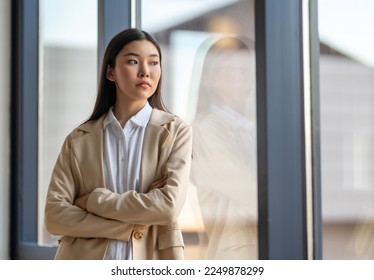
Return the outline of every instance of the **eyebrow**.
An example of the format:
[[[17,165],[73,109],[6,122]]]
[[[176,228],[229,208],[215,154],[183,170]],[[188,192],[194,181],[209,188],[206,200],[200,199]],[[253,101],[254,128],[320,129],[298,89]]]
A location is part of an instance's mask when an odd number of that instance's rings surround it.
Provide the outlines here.
[[[136,53],[130,52],[123,55],[126,56],[135,56],[139,57],[140,55]],[[153,57],[157,57],[160,55],[156,54],[151,54],[148,56]]]

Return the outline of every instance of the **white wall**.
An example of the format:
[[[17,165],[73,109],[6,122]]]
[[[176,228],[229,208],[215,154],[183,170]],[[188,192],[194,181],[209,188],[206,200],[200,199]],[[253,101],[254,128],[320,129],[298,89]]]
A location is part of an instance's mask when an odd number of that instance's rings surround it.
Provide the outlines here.
[[[0,194],[0,259],[9,259],[9,214],[10,190],[9,186],[10,170],[9,155],[10,157],[10,135],[9,131],[10,115],[10,58],[11,20],[10,22],[11,7],[10,0],[1,0],[0,3],[0,82]]]

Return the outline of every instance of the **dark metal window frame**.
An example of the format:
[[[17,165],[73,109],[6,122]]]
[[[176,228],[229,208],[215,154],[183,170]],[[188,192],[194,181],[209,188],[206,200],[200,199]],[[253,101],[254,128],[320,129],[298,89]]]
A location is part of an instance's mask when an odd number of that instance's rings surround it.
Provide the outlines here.
[[[304,118],[303,95],[302,33],[301,24],[302,19],[301,4],[302,0],[256,0],[255,4],[257,79],[259,206],[259,259],[307,259],[306,201],[305,197]],[[38,110],[39,0],[14,0],[12,4],[12,88],[11,201],[11,259],[52,259],[56,248],[40,246],[37,240],[38,232]],[[319,172],[318,65],[317,4],[317,0],[310,0],[311,30],[311,66],[313,121],[314,131],[313,135],[314,245],[314,258],[321,259],[320,176]],[[99,38],[98,48],[99,64],[106,46],[112,36],[121,30],[131,26],[131,0],[98,0]]]
[[[313,260],[322,258],[321,245],[321,229],[319,131],[318,52],[319,54],[317,27],[317,0],[304,1],[300,0],[260,0],[255,2],[257,99],[258,159],[259,213],[259,259],[308,259],[308,250],[312,250]],[[313,216],[313,229],[309,233],[307,229],[307,224],[305,136],[304,115],[307,110],[311,111],[312,140],[312,180],[313,196],[312,200]],[[310,60],[311,100],[312,108],[304,108],[303,52],[302,5],[308,4],[310,23]],[[307,242],[308,234],[313,234],[313,243],[312,248],[308,247]]]
[[[12,111],[11,125],[12,129],[11,136],[11,211],[11,259],[21,259],[48,258],[48,250],[39,250],[35,254],[37,246],[37,201],[38,147],[38,63],[39,56],[38,43],[38,21],[39,9],[37,0],[25,1],[12,1],[12,24],[13,28],[12,39]]]

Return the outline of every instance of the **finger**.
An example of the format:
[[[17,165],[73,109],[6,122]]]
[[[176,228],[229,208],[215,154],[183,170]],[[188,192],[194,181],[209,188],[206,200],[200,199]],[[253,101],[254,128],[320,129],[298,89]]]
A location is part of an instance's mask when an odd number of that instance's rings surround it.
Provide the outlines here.
[[[156,186],[161,184],[165,184],[167,180],[167,177],[164,177],[164,178],[157,180],[150,185],[152,186]]]
[[[162,187],[166,184],[166,180],[168,179],[162,179],[161,181],[157,181],[152,184],[151,183],[150,189],[158,189]]]
[[[157,182],[155,183],[165,182],[167,180],[167,176],[164,176],[164,177],[154,182]]]
[[[158,186],[162,186],[166,184],[167,178],[165,178],[161,179],[160,181],[158,181],[156,185]]]

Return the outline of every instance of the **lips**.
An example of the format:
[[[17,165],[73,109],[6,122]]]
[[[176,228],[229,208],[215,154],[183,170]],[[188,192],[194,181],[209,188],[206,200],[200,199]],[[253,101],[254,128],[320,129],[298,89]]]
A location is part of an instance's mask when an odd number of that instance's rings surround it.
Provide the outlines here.
[[[144,87],[150,87],[150,85],[147,81],[143,81],[139,83],[138,82],[137,86]]]

